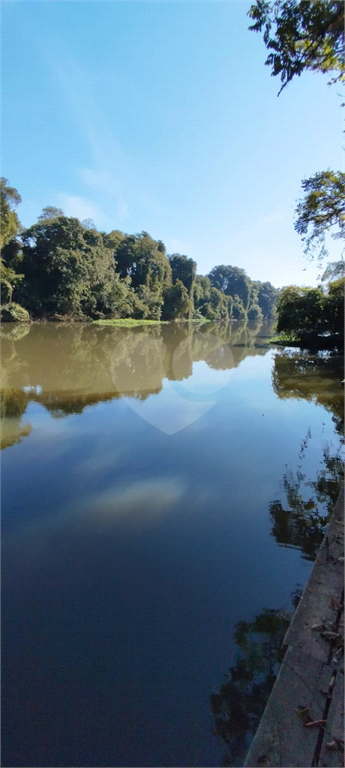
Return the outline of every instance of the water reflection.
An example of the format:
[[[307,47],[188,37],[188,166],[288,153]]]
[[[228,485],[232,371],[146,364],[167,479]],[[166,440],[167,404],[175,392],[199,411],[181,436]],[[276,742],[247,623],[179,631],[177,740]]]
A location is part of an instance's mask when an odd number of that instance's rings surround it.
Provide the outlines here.
[[[288,469],[283,475],[283,485],[285,496],[284,502],[277,499],[270,503],[269,510],[272,526],[272,534],[280,546],[293,547],[300,550],[304,559],[314,561],[323,538],[325,531],[325,527],[329,521],[344,478],[344,471],[343,458],[341,449],[335,451],[327,444],[323,450],[323,467],[317,473],[316,480],[308,480],[307,475],[301,471],[301,463],[295,473]],[[308,438],[308,434],[302,446],[299,458],[303,461]]]
[[[338,432],[344,432],[344,394],[341,382],[344,377],[344,358],[339,356],[325,355],[308,355],[295,350],[282,352],[275,354],[272,380],[274,390],[280,398],[301,398],[318,403],[333,414],[333,418]]]
[[[4,425],[14,425],[13,437],[25,428],[25,417],[33,423],[32,436],[3,456],[3,622],[4,696],[3,761],[8,765],[163,765],[214,766],[219,764],[219,745],[211,734],[208,695],[230,663],[234,663],[232,684],[240,690],[240,712],[232,688],[220,692],[224,697],[232,691],[232,738],[239,746],[248,735],[247,723],[253,728],[261,708],[252,695],[267,691],[276,669],[274,658],[279,632],[287,617],[284,612],[261,610],[283,605],[296,580],[303,582],[310,567],[295,548],[280,548],[270,533],[268,510],[287,463],[296,471],[291,448],[311,424],[313,439],[306,449],[309,474],[314,480],[321,454],[320,438],[334,439],[334,426],[328,413],[305,402],[282,402],[272,390],[270,376],[272,353],[264,345],[265,328],[168,326],[134,329],[44,324],[33,326],[21,337],[4,330]],[[214,408],[192,428],[170,439],[139,421],[125,404],[171,413],[171,393],[181,387],[187,407],[208,406],[216,387],[226,382],[231,366],[238,369]],[[233,662],[230,647],[234,625],[245,617],[248,623],[240,625],[241,657]],[[214,699],[219,729],[224,728],[220,699]],[[85,409],[86,405],[115,398],[115,402]],[[83,415],[59,420],[50,418],[83,411]],[[318,491],[327,491],[330,479],[327,473]],[[238,713],[239,741],[233,727]],[[253,668],[256,656],[260,661],[260,672]],[[209,398],[196,404],[193,396]],[[289,508],[282,496],[282,509]]]
[[[284,656],[283,639],[292,617],[291,612],[284,609],[265,609],[251,622],[241,621],[236,624],[234,638],[239,650],[235,665],[230,667],[226,682],[222,684],[218,692],[211,695],[210,700],[214,721],[214,735],[221,737],[227,747],[222,766],[241,766],[257,729]],[[272,525],[272,534],[280,546],[301,550],[302,558],[314,562],[324,536],[326,526],[330,519],[344,479],[343,446],[335,448],[328,444],[324,446],[321,467],[316,473],[315,479],[311,480],[306,471],[301,471],[306,460],[312,431],[309,429],[301,444],[296,472],[287,468],[283,476],[284,501],[276,499],[269,504],[269,512]],[[294,375],[284,381],[282,371],[291,371],[289,358],[277,355],[280,388],[281,392],[289,392],[293,379],[295,392],[298,385],[295,366],[291,367]],[[323,387],[322,396],[331,410],[332,402],[332,381],[328,381],[328,387]],[[313,386],[307,381],[300,384],[300,391],[310,394],[311,390],[315,392],[315,371],[311,378]],[[302,591],[298,584],[291,596],[292,607],[297,606]],[[334,383],[334,397],[337,404],[337,387]],[[339,428],[339,412],[334,416]],[[277,378],[277,366],[273,375]]]
[[[282,643],[292,616],[291,611],[284,609],[265,609],[251,622],[241,621],[236,624],[234,636],[238,649],[236,663],[231,666],[224,682],[217,693],[210,695],[210,702],[214,720],[214,735],[219,736],[226,743],[226,752],[222,762],[223,766],[241,766],[259,723],[284,656]],[[298,586],[292,596],[292,606],[297,607],[301,592]]]
[[[311,437],[309,429],[300,448],[298,468],[295,472],[287,469],[283,476],[284,501],[276,499],[270,503],[269,510],[272,526],[272,533],[279,545],[301,549],[303,559],[314,561],[324,535],[325,527],[328,522],[338,496],[344,475],[343,458],[341,447],[334,451],[329,444],[323,448],[323,467],[317,473],[316,479],[310,481],[308,473],[301,471]],[[343,375],[343,358],[331,356],[312,356],[294,352],[275,354],[273,374],[273,388],[280,398],[301,398],[318,403],[333,414],[332,418],[343,443],[344,419],[344,403],[341,382]]]
[[[172,324],[155,327],[142,326],[132,329],[84,325],[44,324],[19,327],[8,324],[2,332],[2,416],[4,420],[2,448],[12,445],[30,432],[30,426],[22,423],[21,419],[30,401],[36,401],[42,405],[56,418],[83,411],[87,406],[116,398],[127,397],[143,402],[163,389],[164,380],[174,382],[186,380],[191,377],[196,363],[204,361],[210,371],[222,371],[237,367],[247,355],[265,354],[268,345],[255,344],[261,329],[261,324],[246,326],[237,324],[225,326],[209,323],[202,326]],[[200,415],[206,409],[201,406]]]

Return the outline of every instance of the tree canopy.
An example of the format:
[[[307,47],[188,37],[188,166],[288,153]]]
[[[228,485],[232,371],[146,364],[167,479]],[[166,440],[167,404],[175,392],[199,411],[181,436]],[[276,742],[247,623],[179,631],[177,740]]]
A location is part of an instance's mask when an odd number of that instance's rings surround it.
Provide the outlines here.
[[[344,79],[344,0],[276,0],[272,3],[265,0],[256,0],[247,14],[255,21],[248,29],[263,32],[264,43],[270,52],[265,64],[272,67],[272,76],[280,75],[282,86],[278,95],[292,79],[307,70],[338,73],[329,81],[333,83]],[[345,232],[344,219],[344,211],[345,173],[328,171],[318,173],[302,182],[302,188],[306,193],[305,198],[299,201],[296,210],[295,230],[301,235],[306,246],[305,252],[312,255],[317,246],[320,246],[319,258],[323,258],[327,253],[325,245],[325,235],[328,230],[338,225],[338,231],[333,233],[333,237],[344,237]]]
[[[60,208],[46,206],[33,226],[23,230],[13,208],[21,199],[16,189],[9,187],[6,179],[1,180],[1,200],[4,222],[2,234],[4,244],[1,264],[2,286],[2,320],[10,321],[45,318],[50,319],[69,318],[73,320],[129,317],[158,320],[189,320],[193,318],[227,322],[230,318],[259,321],[263,316],[269,318],[273,316],[278,292],[268,283],[262,284],[251,280],[240,267],[224,266],[215,267],[208,277],[196,275],[196,262],[188,256],[176,253],[167,256],[163,241],[153,239],[145,230],[138,234],[127,234],[115,229],[109,233],[97,231],[92,222],[88,220],[81,222],[76,218],[66,216]]]
[[[344,277],[329,283],[326,293],[320,288],[309,288],[290,286],[283,289],[278,300],[277,311],[278,315],[277,332],[285,334],[286,340],[308,346],[321,345],[342,347],[344,339]]]
[[[20,229],[20,223],[14,208],[16,206],[21,202],[21,197],[16,189],[8,186],[8,180],[3,177],[0,180],[1,222],[0,247],[2,249],[17,235]]]
[[[280,76],[282,84],[279,94],[295,75],[296,77],[306,70],[337,73],[330,82],[335,82],[344,78],[343,72],[344,62],[344,5],[342,0],[284,0],[269,1],[258,0],[251,7],[248,14],[255,23],[248,28],[254,31],[263,32],[264,43],[270,52],[265,64],[272,67],[272,76]]]
[[[305,253],[313,253],[318,246],[320,249],[319,258],[323,258],[327,252],[325,246],[325,235],[332,229],[331,235],[335,238],[345,238],[345,173],[341,172],[329,171],[320,172],[302,182],[302,187],[306,194],[299,202],[296,209],[297,218],[295,222],[295,229],[301,235],[306,246]]]

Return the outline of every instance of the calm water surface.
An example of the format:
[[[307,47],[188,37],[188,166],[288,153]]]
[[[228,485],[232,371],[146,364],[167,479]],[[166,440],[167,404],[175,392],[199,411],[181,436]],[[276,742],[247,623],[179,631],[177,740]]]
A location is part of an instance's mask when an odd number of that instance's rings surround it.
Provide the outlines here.
[[[46,324],[25,327],[3,326],[2,520],[3,524],[3,686],[2,765],[10,766],[221,766],[225,752],[211,705],[239,651],[233,635],[237,622],[251,622],[266,609],[290,609],[292,592],[309,577],[325,504],[318,507],[315,533],[315,515],[299,527],[291,524],[291,483],[302,481],[305,502],[312,494],[307,485],[323,467],[325,452],[338,453],[342,394],[340,360],[319,361],[291,350],[285,354],[266,345],[271,328],[167,325],[129,329],[89,325]],[[229,764],[240,765],[252,734],[242,726]]]

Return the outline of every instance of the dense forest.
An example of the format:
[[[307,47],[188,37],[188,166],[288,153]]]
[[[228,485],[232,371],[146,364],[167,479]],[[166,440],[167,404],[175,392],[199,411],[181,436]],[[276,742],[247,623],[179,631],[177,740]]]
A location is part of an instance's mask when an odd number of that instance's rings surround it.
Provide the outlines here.
[[[277,320],[277,330],[283,343],[301,343],[305,345],[341,346],[344,338],[343,274],[344,262],[330,264],[317,288],[288,287],[278,290],[268,282],[253,281],[239,266],[221,265],[213,267],[207,276],[198,275],[196,262],[187,256],[176,253],[168,255],[163,242],[152,238],[146,231],[131,236],[116,229],[109,233],[99,232],[91,222],[65,216],[60,208],[44,207],[37,223],[27,229],[22,228],[15,210],[21,199],[19,193],[1,178],[1,248],[1,319],[6,322],[26,322],[32,320],[93,320],[131,318],[138,320],[164,321],[203,320],[227,322],[231,319],[244,321]]]
[[[16,189],[9,187],[6,179],[1,179],[2,252],[1,265],[2,291],[2,320],[7,321],[23,321],[44,319],[57,320],[67,319],[71,320],[125,318],[164,320],[202,319],[227,321],[231,318],[243,320],[273,319],[278,292],[269,282],[252,281],[243,269],[236,266],[215,266],[207,276],[198,275],[196,261],[178,253],[167,255],[163,242],[152,238],[146,231],[132,236],[116,230],[109,233],[97,231],[92,222],[65,216],[62,210],[51,207],[44,208],[37,223],[25,230],[21,226],[14,207],[22,200]]]

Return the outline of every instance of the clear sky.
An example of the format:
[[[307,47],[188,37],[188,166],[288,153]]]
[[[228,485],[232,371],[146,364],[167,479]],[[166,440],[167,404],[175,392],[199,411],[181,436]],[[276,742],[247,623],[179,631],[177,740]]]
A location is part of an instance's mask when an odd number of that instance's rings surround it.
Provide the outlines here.
[[[34,223],[45,205],[59,206],[68,215],[92,219],[101,231],[116,229],[129,233],[146,232],[165,243],[168,253],[179,252],[196,259],[200,274],[206,274],[215,264],[231,264],[244,268],[252,279],[269,280],[277,287],[289,284],[313,285],[321,269],[303,256],[303,245],[293,226],[294,206],[301,193],[301,180],[321,170],[343,168],[341,94],[338,85],[328,86],[328,75],[306,73],[291,82],[277,99],[280,82],[264,64],[267,54],[261,35],[247,30],[251,20],[246,15],[251,3],[244,0],[3,0],[2,7],[2,173],[23,197],[17,212],[24,227]],[[337,241],[330,240],[329,261],[337,259],[340,250]]]

